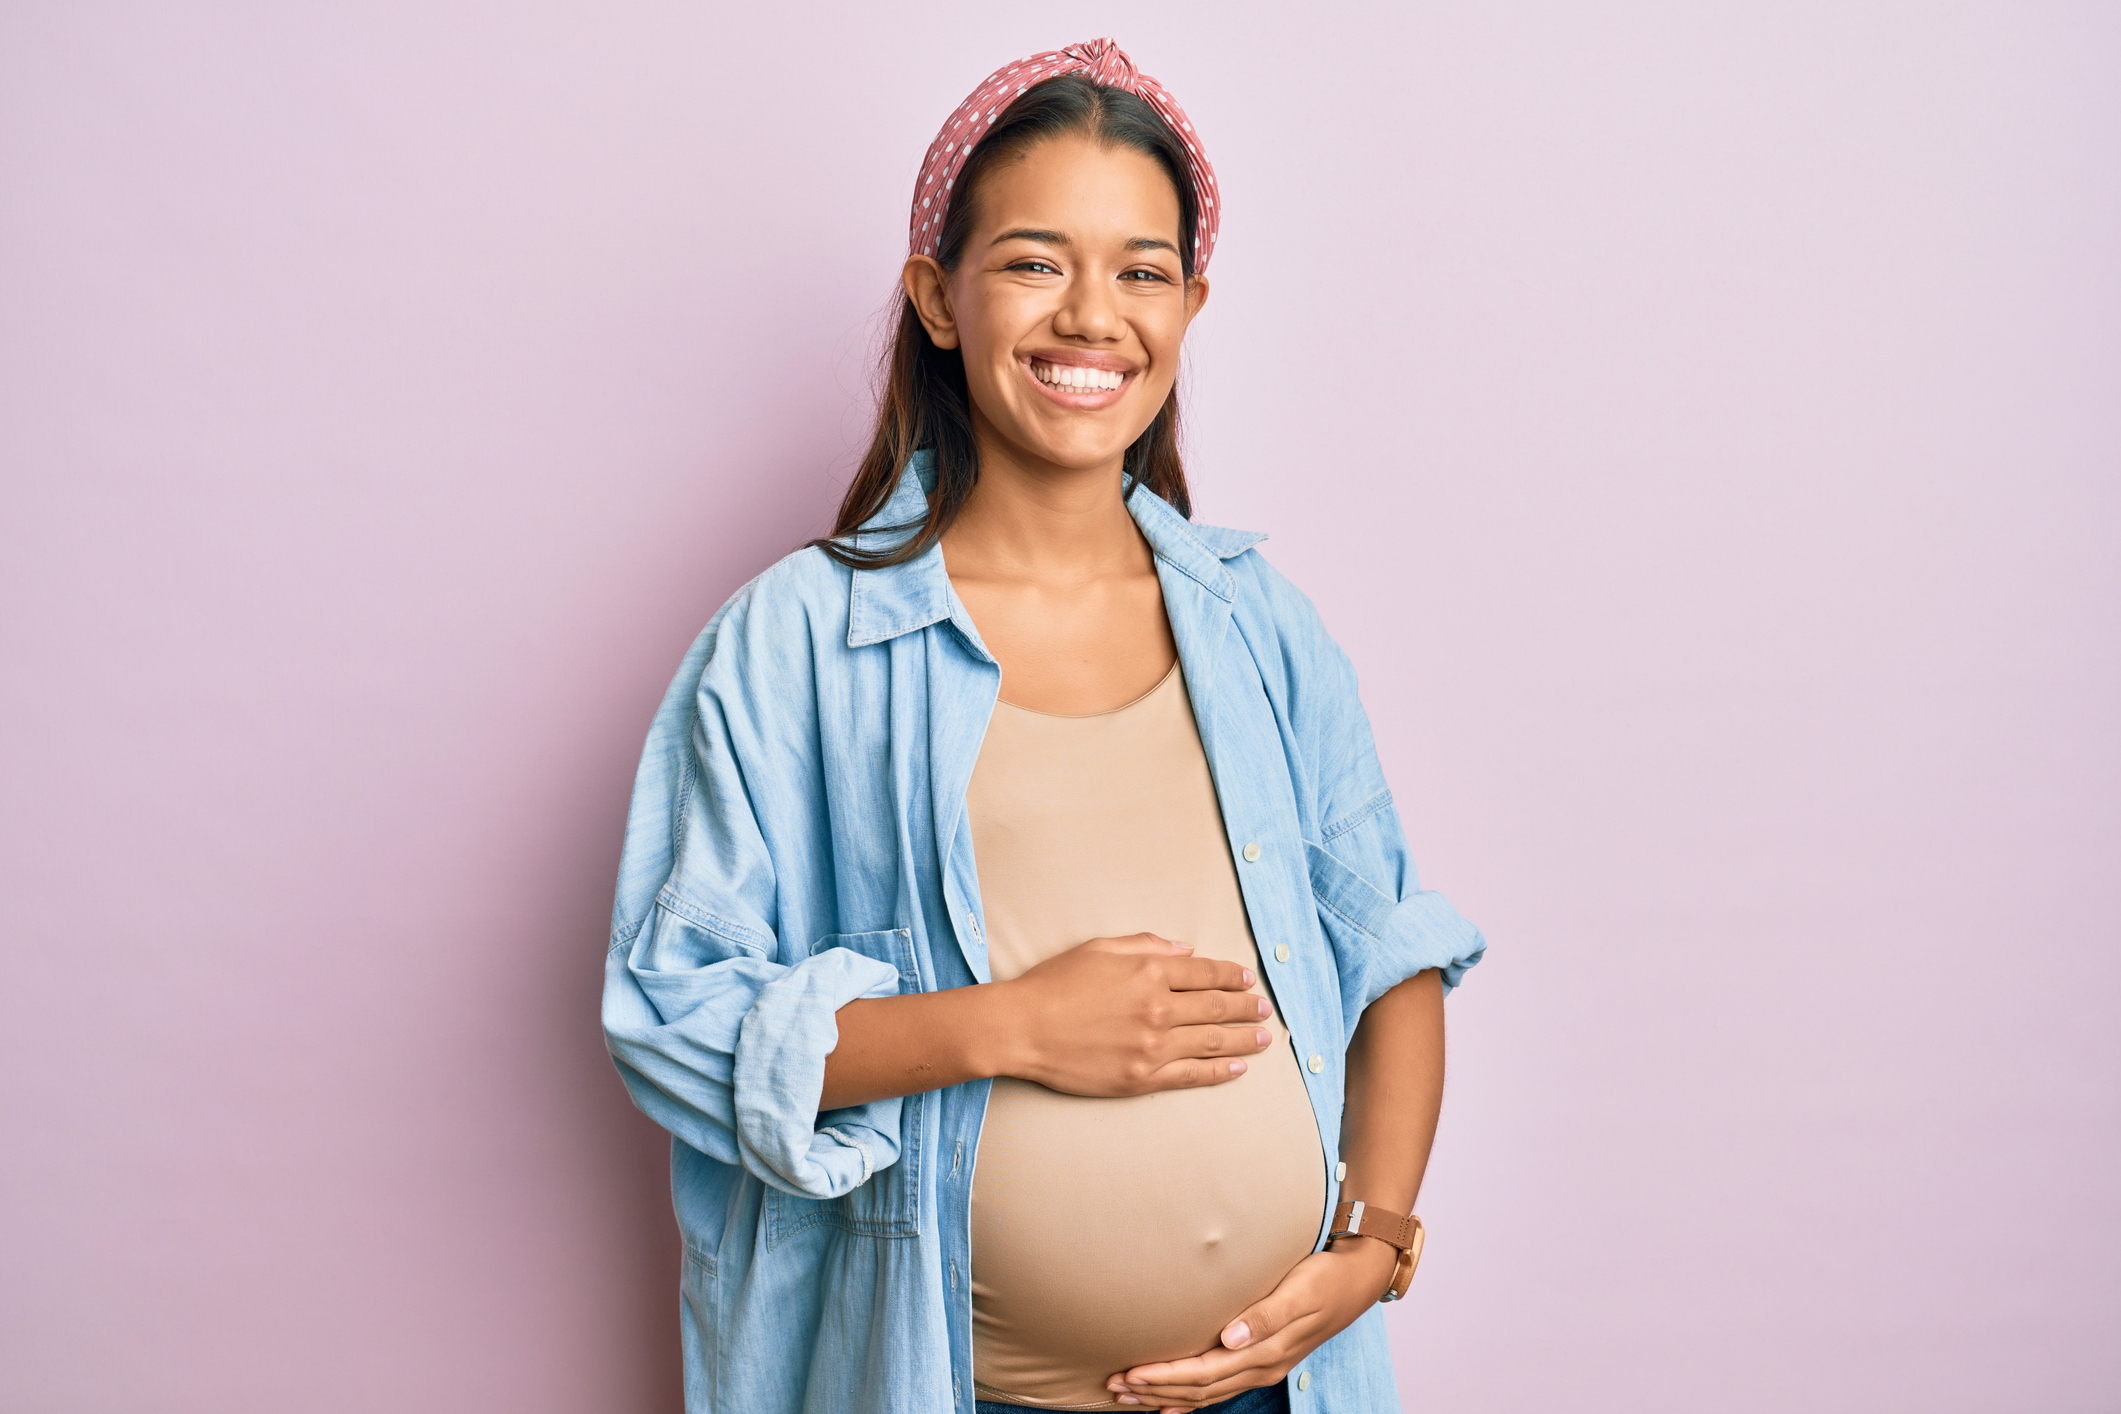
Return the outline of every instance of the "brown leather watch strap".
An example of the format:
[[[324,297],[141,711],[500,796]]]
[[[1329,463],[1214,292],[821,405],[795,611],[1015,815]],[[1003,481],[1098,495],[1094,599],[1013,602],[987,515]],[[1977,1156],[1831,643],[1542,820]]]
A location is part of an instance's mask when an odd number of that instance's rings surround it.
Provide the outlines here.
[[[1342,1200],[1336,1207],[1328,1239],[1344,1236],[1366,1236],[1378,1238],[1402,1252],[1412,1250],[1415,1244],[1415,1235],[1421,1228],[1418,1218],[1368,1206],[1359,1200]]]

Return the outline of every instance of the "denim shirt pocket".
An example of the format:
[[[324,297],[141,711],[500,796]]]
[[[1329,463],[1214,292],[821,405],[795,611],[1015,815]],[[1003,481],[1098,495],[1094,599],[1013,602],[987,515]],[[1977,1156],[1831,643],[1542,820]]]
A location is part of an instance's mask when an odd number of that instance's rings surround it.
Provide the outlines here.
[[[1396,903],[1319,845],[1304,842],[1309,876],[1322,923],[1338,949],[1357,955],[1367,945],[1375,945],[1388,922]]]
[[[811,1226],[826,1225],[859,1235],[885,1238],[918,1237],[919,1184],[923,1154],[922,1139],[925,1095],[906,1095],[900,1103],[898,1160],[839,1198],[824,1200],[807,1199],[768,1188],[766,1222],[769,1249]],[[922,991],[910,929],[890,929],[824,936],[810,947],[812,957],[832,947],[844,947],[897,969],[901,995]],[[831,1133],[835,1117],[854,1113],[859,1107],[820,1113],[819,1130]]]

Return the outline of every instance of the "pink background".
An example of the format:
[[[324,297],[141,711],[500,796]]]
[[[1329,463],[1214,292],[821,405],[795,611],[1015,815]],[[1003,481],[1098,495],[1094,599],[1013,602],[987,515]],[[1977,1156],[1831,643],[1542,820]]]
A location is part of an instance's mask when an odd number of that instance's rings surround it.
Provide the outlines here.
[[[380,3],[348,6],[11,3],[0,14],[1,895],[0,1408],[28,1411],[665,1411],[676,1405],[676,1257],[657,1131],[631,1111],[602,1052],[594,1007],[622,814],[645,723],[685,644],[728,591],[825,523],[864,427],[870,346],[899,259],[906,189],[935,124],[991,66],[1034,49],[1111,32],[1179,95],[1210,140],[1231,213],[1191,357],[1191,452],[1203,519],[1257,528],[1352,652],[1419,859],[1494,945],[1452,1007],[1454,1079],[1424,1208],[1434,1235],[1414,1297],[1390,1314],[1410,1410],[2083,1412],[2119,1407],[2121,984],[2121,20],[2102,4],[1666,3],[1255,8]]]

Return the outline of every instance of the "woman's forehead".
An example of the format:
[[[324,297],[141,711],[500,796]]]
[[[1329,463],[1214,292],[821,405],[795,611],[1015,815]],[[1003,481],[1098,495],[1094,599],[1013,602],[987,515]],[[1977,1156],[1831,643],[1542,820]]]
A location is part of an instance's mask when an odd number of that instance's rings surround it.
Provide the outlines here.
[[[1129,147],[1103,144],[1069,134],[1036,144],[1018,159],[987,172],[979,196],[980,226],[991,232],[1026,227],[1065,232],[1085,238],[1115,235],[1125,240],[1145,231],[1176,240],[1181,216],[1179,197],[1169,174],[1156,158]]]

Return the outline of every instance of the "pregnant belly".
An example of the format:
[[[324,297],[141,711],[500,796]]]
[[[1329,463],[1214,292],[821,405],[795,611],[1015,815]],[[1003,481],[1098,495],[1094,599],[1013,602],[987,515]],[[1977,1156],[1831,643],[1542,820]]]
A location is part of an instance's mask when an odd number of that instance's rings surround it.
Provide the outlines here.
[[[1106,1407],[1113,1399],[1104,1382],[1132,1365],[1202,1353],[1217,1344],[1224,1324],[1273,1288],[1314,1246],[1324,1214],[1324,1159],[1317,1126],[1284,1032],[1281,1044],[1255,1059],[1247,1074],[1226,1085],[1124,1098],[1076,1098],[1013,1078],[994,1081],[977,1156],[971,1210],[976,1385],[984,1398],[1055,1407]]]

